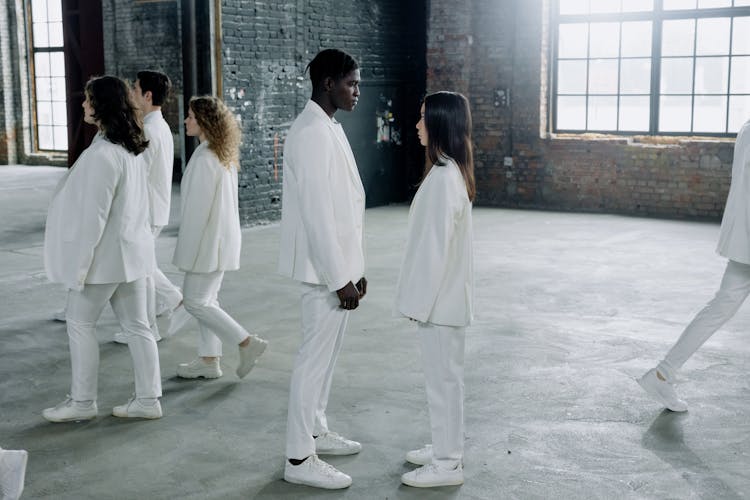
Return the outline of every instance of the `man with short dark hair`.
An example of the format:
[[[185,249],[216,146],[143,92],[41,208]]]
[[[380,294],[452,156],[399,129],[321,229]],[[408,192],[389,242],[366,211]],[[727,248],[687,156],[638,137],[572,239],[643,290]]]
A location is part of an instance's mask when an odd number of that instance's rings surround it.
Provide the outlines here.
[[[351,478],[318,458],[318,454],[347,455],[359,453],[361,445],[329,430],[325,413],[335,364],[343,342],[349,311],[355,309],[366,292],[363,233],[365,194],[352,151],[341,124],[332,117],[337,110],[352,111],[358,102],[360,77],[357,62],[348,54],[338,49],[327,49],[318,53],[308,66],[313,89],[311,99],[292,125],[285,141],[283,163],[283,196],[279,272],[301,282],[302,342],[297,355],[291,380],[288,413],[286,455],[284,478],[289,482],[327,489],[347,488],[351,483]]]

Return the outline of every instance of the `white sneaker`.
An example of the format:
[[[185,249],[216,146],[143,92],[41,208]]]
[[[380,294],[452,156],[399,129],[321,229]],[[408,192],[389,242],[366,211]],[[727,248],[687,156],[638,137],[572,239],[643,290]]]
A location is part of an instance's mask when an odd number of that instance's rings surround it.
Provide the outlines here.
[[[159,400],[157,399],[154,404],[148,405],[142,403],[139,399],[133,396],[126,404],[114,407],[112,412],[113,416],[124,418],[133,418],[158,419],[162,417],[162,410]]]
[[[463,470],[461,463],[453,469],[445,470],[435,464],[431,463],[418,468],[410,472],[403,474],[401,478],[403,484],[414,487],[426,488],[430,487],[451,486],[461,485],[464,481]]]
[[[160,331],[164,333],[163,337],[167,338],[171,337],[182,331],[193,316],[185,309],[182,303],[173,310],[161,316],[166,317],[163,321],[167,323],[163,329],[160,325]]]
[[[53,311],[52,318],[55,321],[62,322],[66,322],[66,309],[62,309],[60,310]]]
[[[323,455],[351,455],[359,453],[362,448],[361,443],[347,439],[337,433],[329,431],[314,438],[316,449],[316,453]]]
[[[0,497],[4,500],[18,500],[23,492],[26,467],[28,456],[27,450],[4,450],[0,449]]]
[[[655,367],[644,374],[641,378],[637,379],[638,384],[644,389],[648,395],[671,411],[678,412],[683,412],[687,411],[687,404],[677,396],[676,392],[672,384],[665,379],[663,380],[657,375],[658,371]]]
[[[220,368],[220,362],[218,358],[212,362],[208,362],[199,357],[188,363],[180,363],[177,368],[177,376],[182,378],[191,379],[201,378],[212,379],[221,377],[223,374]]]
[[[95,401],[84,403],[75,401],[68,395],[65,400],[54,407],[45,409],[42,412],[43,418],[51,422],[63,422],[89,420],[97,417],[98,409]]]
[[[325,489],[341,489],[349,487],[352,483],[351,477],[343,473],[323,460],[319,459],[317,455],[312,455],[299,465],[293,465],[286,459],[284,474],[284,480],[290,483],[299,484]]]
[[[433,453],[431,444],[427,444],[422,448],[418,449],[407,452],[406,457],[406,461],[415,465],[426,465],[432,463]]]
[[[250,338],[250,343],[244,347],[239,347],[239,354],[240,362],[236,370],[237,376],[241,379],[245,377],[252,369],[255,365],[258,359],[264,352],[268,344],[268,342],[256,336],[252,335]]]

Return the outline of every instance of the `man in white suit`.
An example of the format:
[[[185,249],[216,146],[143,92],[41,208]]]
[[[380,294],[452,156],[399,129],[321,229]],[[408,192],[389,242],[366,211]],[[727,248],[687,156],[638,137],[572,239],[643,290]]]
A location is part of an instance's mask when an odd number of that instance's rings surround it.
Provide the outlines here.
[[[750,293],[750,193],[750,120],[743,125],[736,138],[732,171],[731,185],[723,216],[717,249],[717,253],[729,259],[719,289],[713,299],[700,311],[686,328],[676,343],[658,365],[639,378],[638,382],[651,397],[672,411],[679,412],[687,411],[687,404],[678,397],[674,388],[676,373],[699,347],[706,341],[725,323],[732,318]]]
[[[138,72],[133,88],[132,97],[142,116],[145,135],[149,142],[149,146],[143,154],[148,168],[148,190],[151,227],[155,240],[169,221],[174,153],[174,146],[172,133],[161,111],[162,106],[169,94],[171,87],[171,81],[167,75],[158,71],[143,70]],[[157,266],[152,274],[147,280],[149,307],[149,320],[156,340],[161,340],[160,330],[156,322],[156,316],[160,316],[166,320],[162,325],[162,332],[165,336],[171,331],[169,322],[182,302],[182,293],[164,274]],[[113,337],[116,342],[127,343],[124,333],[119,332]],[[184,321],[190,317],[184,311],[177,316]]]
[[[349,312],[358,307],[359,301],[365,294],[363,228],[365,194],[351,148],[340,123],[333,118],[337,110],[351,111],[358,103],[360,74],[357,63],[351,56],[337,49],[327,49],[318,53],[308,66],[313,89],[311,99],[291,126],[285,141],[283,167],[283,196],[279,272],[302,283],[302,342],[297,355],[291,380],[288,410],[285,481],[328,489],[347,488],[351,483],[351,478],[318,458],[318,454],[346,455],[359,453],[361,445],[329,430],[325,413],[335,364],[341,348]]]

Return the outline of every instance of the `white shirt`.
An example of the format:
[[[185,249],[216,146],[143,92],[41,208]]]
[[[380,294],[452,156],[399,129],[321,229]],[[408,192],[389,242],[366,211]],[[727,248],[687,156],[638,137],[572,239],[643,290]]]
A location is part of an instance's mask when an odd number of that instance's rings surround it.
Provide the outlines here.
[[[174,154],[174,145],[172,133],[160,110],[154,110],[143,117],[144,131],[149,144],[144,154],[148,167],[148,177],[150,216],[150,222],[152,226],[166,226],[169,222]]]

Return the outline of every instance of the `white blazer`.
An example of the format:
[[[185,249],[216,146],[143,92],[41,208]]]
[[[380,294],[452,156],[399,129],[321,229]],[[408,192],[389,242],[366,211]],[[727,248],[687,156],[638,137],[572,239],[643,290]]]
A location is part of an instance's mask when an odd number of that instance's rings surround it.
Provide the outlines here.
[[[396,292],[394,312],[396,316],[403,316],[423,322],[456,327],[468,326],[473,318],[473,280],[472,207],[461,172],[453,160],[445,158],[445,165],[434,165],[419,188],[412,202],[409,213],[407,241]]]
[[[181,221],[173,260],[174,264],[183,271],[201,273],[235,270],[240,268],[241,234],[238,204],[238,174],[236,166],[228,168],[222,165],[215,153],[208,148],[208,142],[203,142],[195,150],[186,168],[186,172],[181,182]]]
[[[719,254],[731,260],[750,265],[750,120],[743,125],[739,132],[735,142],[731,184],[723,216],[717,250]]]
[[[318,104],[311,100],[293,123],[285,140],[283,162],[283,195],[279,263],[278,270],[282,275],[307,283],[325,285],[331,291],[339,290],[349,282],[356,283],[364,276],[365,264],[363,233],[365,193],[351,148],[340,124],[326,114]]]
[[[166,226],[169,221],[171,196],[171,189],[174,154],[174,145],[172,133],[160,110],[149,112],[143,119],[145,136],[149,141],[149,145],[144,153],[149,173],[148,180],[150,215],[150,222],[152,226]]]
[[[154,241],[149,225],[147,173],[143,155],[135,156],[121,146],[112,143],[99,133],[59,183],[51,201],[46,220],[44,252],[45,269],[50,281],[64,284],[68,289],[81,290],[85,284],[96,284],[130,282],[151,274],[154,268]]]

